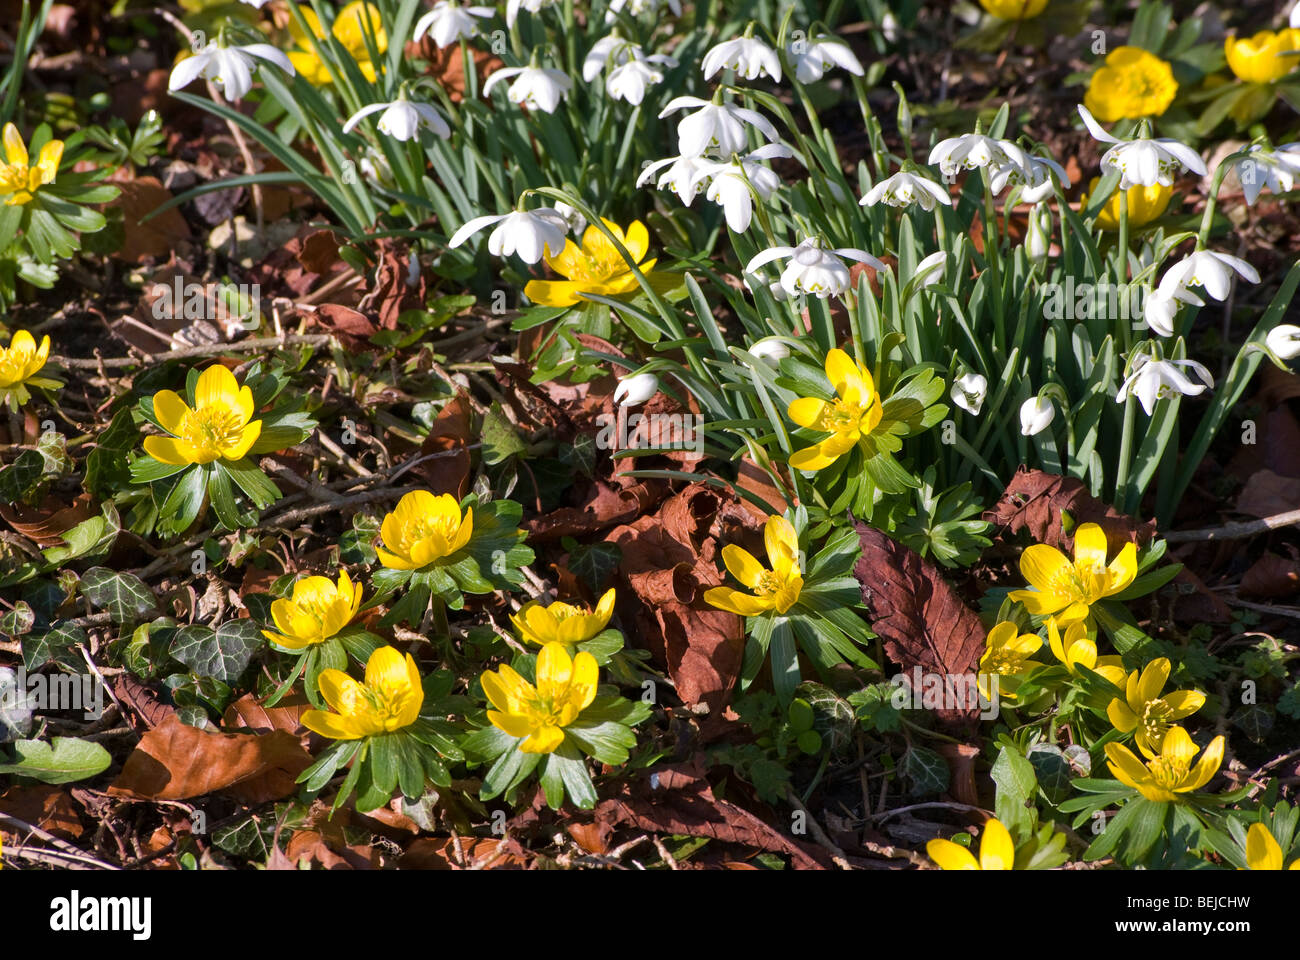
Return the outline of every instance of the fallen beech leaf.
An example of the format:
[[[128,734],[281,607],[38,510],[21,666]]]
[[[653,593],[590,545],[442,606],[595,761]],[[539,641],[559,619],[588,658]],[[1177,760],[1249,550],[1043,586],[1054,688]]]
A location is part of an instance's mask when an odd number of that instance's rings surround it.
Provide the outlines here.
[[[518,869],[526,866],[525,851],[512,839],[484,838],[461,836],[460,841],[460,852],[464,860],[464,867],[458,860],[455,843],[451,838],[420,837],[409,844],[397,865],[399,869],[458,870],[476,866],[490,867],[494,869]]]
[[[1061,513],[1068,510],[1077,525],[1091,522],[1100,525],[1106,533],[1110,550],[1115,553],[1127,542],[1147,543],[1156,533],[1155,521],[1139,523],[1093,497],[1081,481],[1021,466],[995,506],[983,514],[983,519],[1002,527],[1012,534],[1025,530],[1031,539],[1070,552],[1074,538],[1065,534],[1061,524]]]
[[[450,493],[461,499],[468,491],[471,459],[467,444],[477,436],[473,427],[473,413],[467,393],[461,391],[443,407],[422,444],[418,456],[422,457],[437,453],[442,455],[419,464],[415,468],[428,484],[434,494]]]
[[[113,677],[111,681],[112,688],[117,700],[130,707],[148,728],[156,727],[168,718],[175,715],[175,708],[161,700],[152,689],[139,681],[132,675],[124,672]],[[140,725],[133,723],[137,730]]]
[[[339,259],[340,240],[331,230],[318,230],[301,239],[296,258],[307,272],[323,275],[327,274]]]
[[[1264,518],[1296,509],[1300,502],[1300,479],[1282,476],[1266,468],[1252,475],[1239,495],[1236,508],[1238,512],[1260,518]]]
[[[54,496],[49,496],[35,509],[20,504],[12,505],[0,505],[0,515],[14,531],[32,540],[43,548],[64,544],[62,534],[98,513],[91,495],[82,493],[70,505]]]
[[[974,673],[986,643],[986,632],[977,614],[965,605],[934,564],[875,529],[859,522],[856,526],[863,552],[853,571],[862,586],[863,600],[872,612],[872,627],[883,640],[886,654],[908,674],[918,665],[924,672],[954,676]],[[964,710],[948,709],[936,711],[939,720],[949,723],[969,723],[978,713],[977,703]]]
[[[35,826],[63,839],[75,839],[81,836],[85,830],[78,812],[77,806],[66,791],[54,786],[42,784],[27,786],[13,786],[0,795],[0,812]]]
[[[124,232],[122,248],[113,254],[128,262],[134,263],[146,258],[162,259],[168,257],[180,243],[190,238],[190,228],[178,208],[172,207],[144,223],[140,221],[173,197],[156,177],[143,176],[132,179],[117,180],[115,184],[121,191],[120,196],[108,204],[122,207]]]
[[[1243,575],[1239,589],[1242,596],[1253,596],[1265,598],[1279,598],[1293,595],[1300,591],[1300,561],[1282,557],[1270,552],[1260,557]]]
[[[297,691],[287,695],[272,707],[265,707],[252,693],[246,694],[228,706],[223,716],[223,726],[230,728],[244,727],[257,733],[269,733],[279,730],[299,738],[307,732],[301,723],[301,715],[311,707],[305,695]]]
[[[139,799],[187,799],[227,788],[248,803],[260,803],[288,796],[296,791],[295,779],[312,761],[295,736],[279,730],[266,735],[214,733],[187,726],[173,713],[143,737],[107,793]]]
[[[336,304],[322,304],[315,312],[314,316],[318,324],[329,331],[346,335],[361,340],[366,340],[377,332],[378,328],[366,315],[352,308]]]

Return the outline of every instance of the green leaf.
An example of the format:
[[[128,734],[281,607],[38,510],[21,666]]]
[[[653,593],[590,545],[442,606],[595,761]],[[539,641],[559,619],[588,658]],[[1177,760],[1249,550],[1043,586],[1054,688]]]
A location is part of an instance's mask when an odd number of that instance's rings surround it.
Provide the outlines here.
[[[30,634],[21,640],[24,665],[29,672],[38,668],[51,661],[62,663],[79,669],[85,666],[75,651],[78,644],[87,643],[87,635],[81,627],[71,623],[65,622],[53,624],[49,630],[36,634]]]
[[[55,737],[50,744],[39,740],[19,740],[14,743],[15,757],[14,762],[0,765],[0,774],[11,774],[29,777],[51,784],[68,783],[93,777],[109,767],[113,759],[105,748],[94,742],[73,738]]]
[[[264,642],[256,624],[249,618],[224,623],[215,631],[203,625],[192,625],[179,629],[169,651],[178,660],[200,676],[212,677],[232,684],[247,667],[252,657]]]
[[[512,456],[522,453],[527,449],[527,444],[520,438],[513,425],[505,415],[499,402],[494,402],[484,415],[481,431],[483,461],[489,464],[497,464]]]
[[[941,755],[927,748],[912,744],[903,756],[900,769],[910,782],[909,796],[918,798],[937,795],[947,790],[950,782],[950,771],[947,763]]]
[[[81,577],[80,586],[83,596],[96,608],[106,610],[116,625],[138,621],[157,609],[156,598],[151,590],[139,577],[129,573],[116,573],[103,565],[89,568]]]

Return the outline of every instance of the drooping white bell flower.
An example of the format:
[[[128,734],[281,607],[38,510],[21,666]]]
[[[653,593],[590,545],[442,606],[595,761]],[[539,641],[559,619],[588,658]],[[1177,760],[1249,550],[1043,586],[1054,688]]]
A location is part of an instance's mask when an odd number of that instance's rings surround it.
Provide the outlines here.
[[[509,0],[507,5],[506,18],[507,26],[512,28],[515,23],[521,9],[535,15],[545,8],[554,4],[557,0]]]
[[[270,44],[258,43],[236,46],[223,46],[216,40],[212,40],[200,51],[180,61],[173,69],[169,79],[169,91],[183,89],[200,76],[213,81],[220,86],[226,99],[233,101],[241,100],[252,88],[252,73],[257,68],[259,60],[271,63],[293,76],[296,71],[286,54]]]
[[[241,0],[239,1],[260,10],[266,3],[270,2],[270,0]]]
[[[505,215],[490,215],[473,218],[456,231],[448,243],[448,248],[456,248],[473,234],[493,224],[497,225],[489,237],[488,249],[495,256],[507,256],[517,253],[526,263],[534,264],[540,261],[544,253],[557,257],[564,249],[568,225],[564,216],[553,207],[543,207],[527,211],[517,210]]]
[[[379,111],[383,111],[376,125],[381,133],[403,142],[416,138],[421,128],[430,129],[441,139],[448,139],[451,134],[450,127],[435,108],[429,104],[414,102],[400,97],[395,101],[368,105],[355,113],[347,120],[342,129],[343,134],[350,133],[364,117]]]
[[[772,123],[756,111],[729,103],[715,103],[691,96],[674,97],[658,115],[661,119],[681,109],[696,107],[700,108],[680,120],[677,127],[679,152],[684,156],[701,156],[711,150],[724,157],[745,152],[748,146],[746,127],[753,126],[770,142],[778,139],[778,134]]]
[[[1272,329],[1266,336],[1265,342],[1269,350],[1281,359],[1288,360],[1300,356],[1300,326],[1289,324],[1280,324]]]
[[[554,209],[564,218],[569,230],[576,236],[580,236],[587,225],[586,217],[574,207],[562,201],[555,201]]]
[[[486,95],[499,83],[510,78],[515,78],[507,90],[508,99],[514,103],[553,114],[561,99],[565,97],[572,85],[571,78],[560,70],[529,65],[525,67],[508,67],[497,70],[488,78],[482,91]]]
[[[701,171],[715,162],[699,156],[679,156],[656,161],[647,165],[637,180],[637,187],[642,186],[651,180],[656,172],[664,167],[668,168],[660,177],[657,183],[658,189],[667,189],[677,193],[683,204],[689,206],[702,188]]]
[[[779,144],[768,144],[752,152],[737,162],[705,161],[696,176],[698,182],[706,178],[711,178],[705,197],[723,207],[729,227],[735,232],[741,233],[748,229],[752,220],[754,196],[765,203],[781,185],[780,177],[759,161],[793,156],[789,148]]]
[[[940,282],[943,280],[948,260],[948,255],[946,251],[940,250],[925,257],[918,263],[912,278],[916,283],[916,289],[920,290]]]
[[[457,42],[461,38],[471,38],[478,35],[478,19],[487,19],[495,16],[495,8],[483,6],[463,6],[456,0],[440,0],[416,22],[412,39],[418,43],[426,33],[431,33],[435,43],[441,49]]]
[[[615,33],[597,40],[583,60],[582,75],[584,82],[590,83],[608,67],[615,67],[627,62],[630,58],[641,54],[641,47],[637,44]]]
[[[880,271],[887,269],[882,262],[865,251],[853,248],[826,249],[822,247],[818,238],[810,237],[801,242],[797,247],[776,247],[760,252],[745,266],[745,272],[753,275],[760,266],[778,259],[789,258],[790,262],[781,275],[780,282],[787,294],[792,297],[802,294],[814,295],[820,299],[826,299],[831,296],[842,296],[851,286],[850,270],[841,257],[867,264]]]
[[[1032,262],[1039,263],[1043,262],[1049,254],[1052,240],[1053,222],[1050,208],[1043,202],[1038,202],[1031,211],[1028,218],[1028,226],[1024,243],[1026,254]]]
[[[1048,427],[1054,419],[1055,409],[1050,399],[1042,396],[1035,396],[1025,401],[1020,407],[1019,414],[1022,436],[1032,436],[1038,434]]]
[[[657,377],[650,373],[642,373],[629,376],[619,381],[613,397],[614,402],[625,408],[638,405],[647,401],[658,392],[659,384]]]
[[[1179,395],[1186,396],[1198,395],[1214,385],[1213,377],[1203,365],[1193,360],[1157,360],[1144,353],[1134,359],[1130,374],[1117,392],[1116,401],[1122,403],[1131,395],[1138,399],[1147,415],[1151,416],[1158,400]],[[1183,372],[1184,368],[1190,369],[1202,383],[1196,383]]]
[[[902,171],[900,171],[874,185],[858,203],[863,206],[873,206],[881,202],[894,207],[905,207],[918,202],[924,211],[932,211],[937,203],[952,206],[951,197],[947,189],[927,178]]]
[[[764,74],[779,83],[782,76],[780,60],[775,50],[756,37],[740,37],[718,43],[705,54],[702,63],[704,79],[708,80],[723,69],[731,69],[739,76],[751,81]]]
[[[892,10],[888,10],[881,19],[881,31],[886,40],[891,43],[897,43],[900,36],[900,24],[896,16]]]
[[[1150,187],[1156,185],[1171,186],[1175,178],[1185,169],[1204,177],[1207,171],[1204,161],[1194,149],[1172,138],[1138,138],[1121,140],[1107,133],[1092,116],[1085,106],[1079,104],[1078,111],[1092,136],[1100,142],[1114,144],[1103,156],[1100,165],[1103,171],[1113,170],[1121,173],[1119,189],[1126,190],[1135,185]]]
[[[676,60],[665,55],[653,54],[644,56],[637,56],[614,68],[607,75],[605,85],[606,92],[615,100],[624,100],[634,105],[640,105],[649,86],[663,81],[664,73],[661,67],[676,67]]]
[[[984,376],[974,373],[967,373],[955,381],[950,392],[950,397],[955,404],[972,415],[979,415],[987,394],[987,380]]]
[[[748,348],[748,352],[752,355],[759,358],[774,367],[778,365],[780,360],[790,356],[790,348],[780,337],[767,337],[759,340]]]
[[[1143,306],[1143,319],[1148,328],[1158,335],[1164,337],[1174,336],[1174,325],[1182,299],[1174,292],[1157,289],[1146,296]]]
[[[606,23],[613,23],[617,18],[617,14],[626,7],[628,13],[635,17],[647,12],[656,13],[665,0],[611,0],[606,13]],[[667,0],[668,7],[674,16],[681,16],[682,10],[680,0]]]
[[[801,83],[808,84],[820,81],[828,69],[837,66],[857,76],[864,76],[864,68],[846,42],[836,36],[820,35],[815,39],[792,42],[787,50],[796,67],[796,78]]]
[[[990,188],[995,195],[1008,186],[1022,186],[1021,198],[1023,202],[1036,204],[1050,196],[1053,191],[1052,173],[1056,175],[1064,189],[1071,186],[1071,179],[1065,169],[1051,158],[1026,153],[1024,165],[1013,162],[997,166],[991,173]]]
[[[1261,280],[1258,272],[1246,261],[1234,256],[1207,250],[1198,250],[1170,267],[1162,277],[1158,288],[1160,292],[1199,305],[1203,303],[1195,295],[1187,296],[1192,286],[1201,286],[1209,296],[1218,301],[1225,300],[1230,290],[1234,272],[1250,283],[1257,283]]]
[[[1250,156],[1238,159],[1233,164],[1247,203],[1253,205],[1265,187],[1275,194],[1288,192],[1293,189],[1296,178],[1300,175],[1300,143],[1289,143],[1268,151],[1259,144],[1250,146]]]
[[[931,164],[938,163],[941,173],[946,177],[953,177],[960,171],[992,166],[999,168],[1009,163],[1015,164],[1023,168],[1027,165],[1027,154],[1010,141],[998,140],[976,133],[972,133],[942,140],[933,147],[926,161]]]

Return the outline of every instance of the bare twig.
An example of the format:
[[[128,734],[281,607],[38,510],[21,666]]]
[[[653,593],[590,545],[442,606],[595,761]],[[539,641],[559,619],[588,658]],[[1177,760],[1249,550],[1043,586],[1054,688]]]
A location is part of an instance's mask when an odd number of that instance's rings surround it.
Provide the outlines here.
[[[1300,508],[1252,521],[1240,522],[1233,522],[1217,527],[1186,531],[1170,531],[1164,535],[1164,539],[1171,543],[1244,539],[1268,531],[1300,524]]]
[[[333,338],[328,334],[301,334],[281,337],[263,337],[229,343],[206,344],[180,348],[156,354],[137,357],[101,358],[78,358],[51,356],[49,363],[71,369],[97,369],[145,366],[170,360],[214,356],[230,353],[241,353],[299,345],[322,346]]]

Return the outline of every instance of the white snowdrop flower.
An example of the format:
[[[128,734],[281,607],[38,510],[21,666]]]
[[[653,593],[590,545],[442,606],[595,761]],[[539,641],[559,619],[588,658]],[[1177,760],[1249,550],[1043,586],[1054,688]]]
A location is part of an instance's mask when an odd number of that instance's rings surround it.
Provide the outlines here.
[[[1157,289],[1146,296],[1143,306],[1143,320],[1147,327],[1161,337],[1170,337],[1174,335],[1174,325],[1180,306],[1180,299],[1172,293]]]
[[[545,8],[552,5],[556,0],[509,0],[507,5],[506,20],[508,27],[513,27],[521,9],[535,15]]]
[[[816,39],[792,42],[788,48],[789,55],[796,66],[796,78],[800,83],[808,84],[820,81],[828,69],[837,66],[857,76],[864,76],[863,66],[846,43],[841,38],[820,34]]]
[[[616,34],[612,34],[597,41],[583,59],[582,75],[584,82],[591,83],[608,66],[618,66],[624,64],[631,58],[641,54],[641,48],[635,43]]]
[[[740,37],[718,43],[705,54],[702,63],[704,80],[708,80],[723,69],[731,69],[739,76],[751,81],[764,74],[779,83],[782,76],[781,64],[776,51],[760,39],[752,37]]]
[[[1020,407],[1019,414],[1022,436],[1032,436],[1038,434],[1048,427],[1054,419],[1055,409],[1050,399],[1042,396],[1035,396],[1025,401]]]
[[[606,15],[606,22],[611,24],[616,18],[618,13],[626,8],[628,13],[635,17],[648,12],[657,12],[664,0],[611,0]],[[668,7],[674,16],[681,16],[682,10],[680,0],[667,0]]]
[[[241,0],[239,1],[260,10],[270,0]]]
[[[569,230],[575,235],[581,235],[588,222],[583,214],[574,207],[562,201],[555,201],[554,209],[565,221]]]
[[[949,256],[946,251],[941,250],[927,256],[919,262],[912,277],[917,283],[916,289],[919,290],[943,281]]]
[[[492,18],[496,11],[493,7],[479,6],[463,6],[456,0],[439,0],[434,7],[416,22],[412,39],[418,43],[426,33],[431,33],[435,43],[441,49],[457,42],[461,38],[471,38],[478,35],[478,19]]]
[[[933,147],[928,157],[927,163],[938,163],[941,173],[946,177],[954,176],[960,171],[992,166],[1000,168],[1010,162],[1023,168],[1027,166],[1027,154],[1010,141],[994,139],[980,134],[972,133],[942,140]]]
[[[700,172],[716,162],[697,156],[679,156],[656,161],[646,166],[636,182],[639,187],[650,181],[658,170],[668,167],[657,182],[658,189],[667,189],[677,193],[683,204],[689,206],[702,188]]]
[[[776,302],[786,302],[790,297],[782,286],[779,280],[769,282],[765,279],[761,279],[760,284],[765,287]],[[752,295],[754,292],[754,288],[751,284],[748,276],[742,276],[742,284]]]
[[[768,141],[778,140],[778,134],[772,123],[756,111],[729,103],[716,104],[694,96],[681,96],[670,101],[658,116],[663,118],[679,110],[691,107],[700,108],[678,121],[679,152],[684,156],[701,156],[711,150],[724,157],[745,152],[748,147],[746,127],[755,127]]]
[[[1300,175],[1300,143],[1289,143],[1268,151],[1258,144],[1250,146],[1250,156],[1234,160],[1234,168],[1248,204],[1253,205],[1266,186],[1273,193],[1284,193],[1293,190],[1296,178]]]
[[[408,141],[417,138],[420,128],[431,129],[437,137],[444,139],[450,138],[451,130],[447,123],[432,105],[410,101],[403,97],[391,102],[372,104],[362,108],[350,117],[341,129],[344,134],[350,133],[364,117],[379,111],[383,111],[376,124],[379,132],[399,141]]]
[[[891,43],[897,43],[900,36],[900,25],[894,13],[890,10],[885,13],[881,22],[881,31],[886,40]]]
[[[1158,184],[1171,187],[1176,176],[1185,169],[1204,177],[1208,171],[1201,157],[1194,149],[1172,138],[1140,138],[1121,140],[1112,136],[1102,128],[1083,105],[1078,105],[1078,111],[1092,136],[1100,142],[1114,144],[1103,156],[1100,165],[1103,171],[1114,170],[1121,173],[1119,189],[1126,190],[1137,184],[1149,187]]]
[[[780,144],[769,144],[752,152],[738,162],[705,162],[697,174],[697,182],[707,178],[711,178],[705,197],[723,207],[728,225],[734,232],[741,233],[748,229],[752,219],[754,197],[765,203],[781,185],[780,177],[758,161],[792,156],[790,149]]]
[[[508,256],[516,253],[527,263],[534,264],[540,261],[544,253],[557,257],[564,249],[569,224],[556,208],[543,207],[527,211],[517,210],[505,215],[490,215],[473,218],[456,231],[448,243],[448,248],[456,248],[474,233],[489,226],[497,224],[488,241],[489,251],[496,256]]]
[[[287,55],[271,44],[257,43],[240,46],[222,46],[214,39],[208,42],[202,50],[180,61],[173,69],[169,79],[169,91],[183,89],[201,75],[221,86],[225,99],[235,101],[242,99],[252,87],[252,74],[260,60],[274,64],[291,76],[296,72]]]
[[[661,67],[675,67],[677,62],[672,58],[658,53],[634,58],[610,71],[606,79],[606,91],[614,100],[622,99],[634,105],[640,105],[649,86],[663,81],[664,73]]]
[[[1053,229],[1053,221],[1050,208],[1044,202],[1038,202],[1028,216],[1028,227],[1024,243],[1026,254],[1032,262],[1041,263],[1046,259],[1050,251]]]
[[[972,415],[979,415],[987,394],[987,380],[984,376],[974,373],[967,373],[955,381],[950,392],[950,397],[955,404]]]
[[[913,203],[917,203],[926,211],[932,211],[937,203],[952,206],[951,196],[945,187],[925,177],[916,175],[904,171],[900,171],[874,185],[858,203],[863,206],[873,206],[881,202],[894,207],[906,207]]]
[[[1134,359],[1130,374],[1117,393],[1116,401],[1122,403],[1131,395],[1138,399],[1147,415],[1151,416],[1158,400],[1175,396],[1195,396],[1214,385],[1213,377],[1203,365],[1193,360],[1156,360],[1146,354],[1141,354]],[[1190,369],[1202,383],[1196,383],[1183,372],[1184,368]]]
[[[1272,329],[1265,338],[1265,343],[1269,350],[1281,359],[1288,360],[1300,355],[1300,326],[1289,324],[1280,324]]]
[[[632,375],[620,380],[613,397],[614,401],[622,407],[636,406],[647,401],[657,393],[659,388],[659,380],[652,374],[646,373]]]
[[[850,270],[841,257],[868,264],[877,270],[885,270],[885,264],[865,251],[853,248],[826,249],[822,247],[818,238],[810,237],[801,242],[797,247],[775,247],[759,252],[746,266],[744,272],[752,274],[761,266],[774,260],[787,258],[791,261],[781,275],[780,284],[791,298],[803,294],[816,295],[820,300],[832,296],[842,296],[851,286]]]
[[[1007,186],[1022,186],[1021,199],[1027,203],[1037,203],[1049,197],[1053,191],[1052,173],[1056,175],[1064,189],[1071,186],[1071,180],[1064,168],[1051,158],[1024,153],[1025,161],[1023,165],[1013,162],[997,166],[991,173],[990,186],[994,194],[999,194]]]
[[[1293,7],[1290,13],[1289,20],[1289,26],[1292,28],[1300,29],[1300,2],[1297,2]]]
[[[1209,296],[1218,301],[1225,300],[1229,292],[1234,272],[1250,283],[1257,283],[1261,280],[1258,272],[1247,262],[1234,256],[1207,250],[1200,250],[1191,254],[1169,268],[1162,277],[1159,286],[1159,292],[1199,305],[1202,301],[1194,295],[1187,296],[1192,286],[1201,286]]]
[[[759,340],[747,349],[750,354],[759,358],[774,367],[778,365],[780,360],[790,356],[790,347],[779,337],[768,337]]]
[[[492,88],[501,82],[512,77],[516,78],[510,85],[507,91],[508,98],[511,102],[552,114],[573,84],[568,74],[556,69],[531,66],[503,68],[496,71],[488,78],[483,88],[484,95],[489,94]]]

